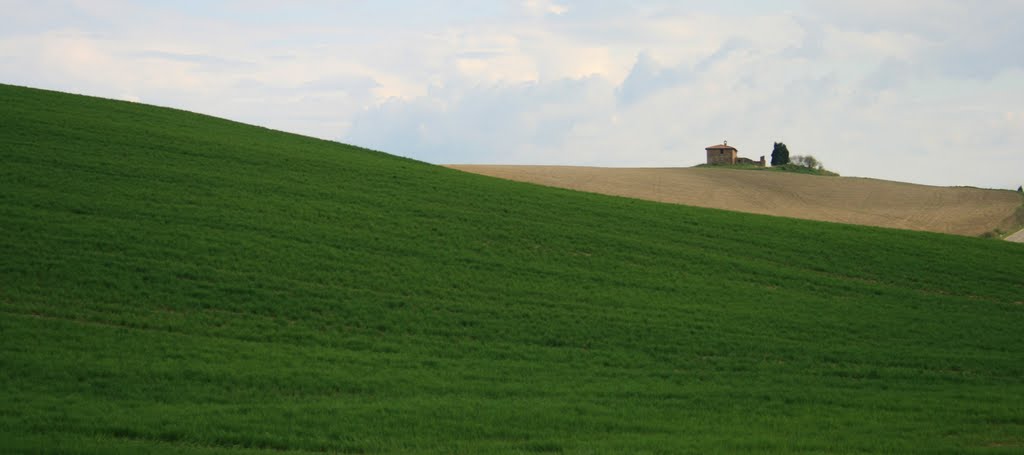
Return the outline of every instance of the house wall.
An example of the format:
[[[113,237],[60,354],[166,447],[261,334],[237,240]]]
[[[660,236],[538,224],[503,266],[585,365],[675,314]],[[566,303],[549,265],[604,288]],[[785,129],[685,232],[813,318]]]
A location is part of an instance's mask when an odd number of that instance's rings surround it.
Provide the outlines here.
[[[748,158],[740,157],[737,158],[736,161],[737,164],[749,164],[758,166],[765,167],[766,164],[763,156],[757,161]]]
[[[737,150],[715,149],[710,150],[706,150],[707,154],[707,164],[727,164],[729,165],[736,164]]]

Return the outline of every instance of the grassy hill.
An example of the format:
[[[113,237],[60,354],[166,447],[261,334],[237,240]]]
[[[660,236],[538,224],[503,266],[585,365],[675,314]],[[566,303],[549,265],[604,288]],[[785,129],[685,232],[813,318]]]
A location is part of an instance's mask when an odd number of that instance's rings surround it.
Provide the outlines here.
[[[783,219],[573,192],[473,175],[352,147],[169,109],[0,85],[0,452],[101,453],[414,453],[949,452],[1018,452],[1024,448],[1024,245],[944,235]]]

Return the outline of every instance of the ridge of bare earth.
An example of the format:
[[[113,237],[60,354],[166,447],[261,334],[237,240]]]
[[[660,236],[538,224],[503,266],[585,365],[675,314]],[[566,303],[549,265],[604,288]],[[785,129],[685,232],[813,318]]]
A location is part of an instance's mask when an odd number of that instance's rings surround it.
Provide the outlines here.
[[[824,221],[974,236],[1000,229],[1005,231],[1020,228],[1021,198],[1016,192],[966,187],[941,187],[865,178],[829,177],[789,173],[713,168],[617,168],[529,165],[445,165],[457,170],[512,180],[588,192],[751,213]]]
[[[1024,229],[1021,229],[1021,230],[1017,232],[1006,237],[1005,240],[1013,242],[1022,243],[1024,243]]]

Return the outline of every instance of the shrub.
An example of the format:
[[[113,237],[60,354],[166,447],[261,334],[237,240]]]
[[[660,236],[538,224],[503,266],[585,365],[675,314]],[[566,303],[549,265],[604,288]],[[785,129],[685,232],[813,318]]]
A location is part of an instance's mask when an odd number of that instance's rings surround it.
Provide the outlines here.
[[[791,163],[811,169],[824,170],[823,163],[818,160],[814,157],[810,155],[805,156],[797,155],[791,158]]]

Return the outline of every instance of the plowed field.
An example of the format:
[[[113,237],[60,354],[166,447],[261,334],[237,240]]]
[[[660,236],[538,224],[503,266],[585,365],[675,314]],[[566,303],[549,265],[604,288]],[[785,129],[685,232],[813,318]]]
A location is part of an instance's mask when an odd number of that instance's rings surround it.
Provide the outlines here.
[[[450,165],[449,167],[469,172],[513,180],[596,193],[752,213],[834,222],[975,236],[998,229],[1007,230],[1019,227],[1022,197],[1011,191],[958,187],[939,187],[864,178],[828,177],[777,172],[704,168],[612,168],[556,166],[477,165]]]

